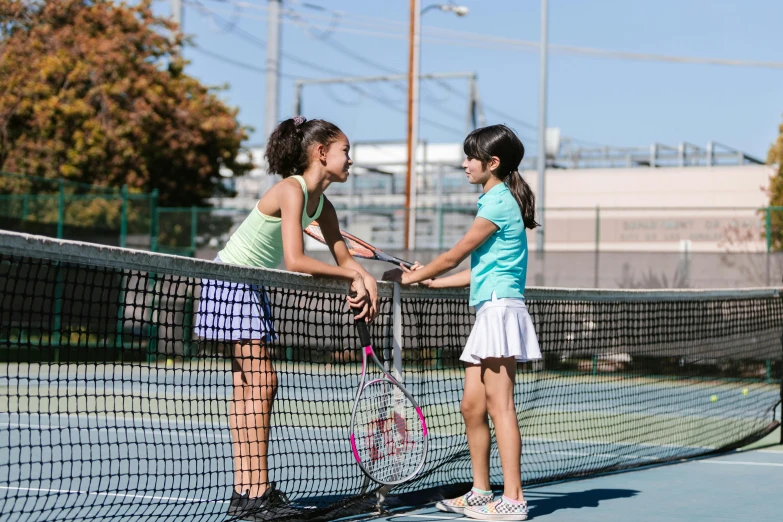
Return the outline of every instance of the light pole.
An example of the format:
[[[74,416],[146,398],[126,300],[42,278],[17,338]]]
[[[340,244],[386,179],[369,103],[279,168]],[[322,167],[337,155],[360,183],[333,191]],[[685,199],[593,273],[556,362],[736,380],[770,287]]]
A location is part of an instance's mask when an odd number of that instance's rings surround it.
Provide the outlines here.
[[[264,141],[268,139],[277,124],[278,112],[279,79],[280,69],[280,46],[281,38],[280,23],[282,4],[282,0],[268,0],[268,15],[266,69],[265,112],[264,135]]]
[[[405,194],[405,210],[404,249],[410,249],[415,246],[415,215],[412,215],[416,205],[416,187],[411,190],[416,162],[416,152],[418,141],[419,91],[420,55],[420,16],[429,10],[437,8],[444,12],[451,12],[458,16],[465,16],[469,11],[468,7],[451,4],[432,4],[420,10],[420,0],[410,0],[409,52],[408,89],[407,144],[407,156]]]
[[[537,165],[538,179],[538,190],[536,195],[537,207],[537,218],[540,226],[537,230],[536,239],[536,249],[539,255],[543,255],[545,234],[545,218],[544,214],[545,204],[545,181],[546,159],[546,125],[547,81],[548,39],[547,35],[548,23],[548,0],[541,0],[540,33],[541,31],[540,52],[539,93],[539,108],[538,131],[537,139],[538,143]]]
[[[171,11],[172,21],[178,25],[181,29],[183,22],[183,15],[182,0],[171,0]]]

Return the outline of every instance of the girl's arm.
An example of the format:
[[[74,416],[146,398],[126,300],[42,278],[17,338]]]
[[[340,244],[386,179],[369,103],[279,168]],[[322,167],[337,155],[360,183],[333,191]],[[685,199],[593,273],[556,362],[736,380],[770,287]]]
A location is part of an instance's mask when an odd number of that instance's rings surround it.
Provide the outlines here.
[[[357,307],[363,310],[356,318],[364,317],[369,310],[365,302],[368,297],[362,274],[358,271],[350,268],[331,265],[305,255],[304,250],[303,232],[301,224],[302,214],[304,207],[304,195],[301,188],[298,184],[281,182],[276,194],[281,211],[281,224],[285,267],[291,271],[317,276],[341,279],[351,282],[351,287],[356,294],[355,298],[350,296],[348,300],[352,307]]]
[[[405,273],[398,269],[384,273],[384,279],[399,282],[403,284],[412,284],[431,279],[451,270],[457,266],[469,255],[489,238],[498,228],[494,223],[481,217],[477,217],[471,227],[462,239],[450,250],[438,256],[431,262],[419,269],[411,272]]]
[[[429,288],[445,288],[466,287],[470,286],[470,270],[468,269],[450,276],[435,279],[429,284]]]
[[[374,319],[377,314],[377,284],[375,278],[370,274],[366,270],[360,263],[356,261],[350,253],[342,237],[339,226],[339,222],[334,208],[331,202],[325,197],[323,208],[319,220],[319,224],[323,233],[324,239],[332,254],[337,264],[342,267],[356,271],[361,275],[365,286],[370,296],[370,319]]]

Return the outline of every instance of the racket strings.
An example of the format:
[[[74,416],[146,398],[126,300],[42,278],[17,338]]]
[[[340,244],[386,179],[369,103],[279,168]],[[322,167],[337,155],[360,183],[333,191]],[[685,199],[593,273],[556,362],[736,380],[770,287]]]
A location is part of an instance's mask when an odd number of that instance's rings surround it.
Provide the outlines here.
[[[423,426],[414,405],[407,398],[400,388],[387,379],[383,379],[369,383],[364,389],[357,405],[354,427],[357,449],[363,465],[376,480],[383,482],[391,482],[400,481],[407,478],[417,470],[425,451]]]

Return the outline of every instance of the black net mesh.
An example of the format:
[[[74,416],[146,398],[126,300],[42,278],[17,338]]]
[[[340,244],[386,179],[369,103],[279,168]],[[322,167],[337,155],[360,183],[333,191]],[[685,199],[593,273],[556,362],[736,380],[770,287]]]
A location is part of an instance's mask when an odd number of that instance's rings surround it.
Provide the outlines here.
[[[0,232],[0,509],[6,520],[228,520],[234,484],[262,481],[264,469],[281,495],[267,513],[277,519],[328,519],[372,509],[376,485],[367,480],[353,459],[348,436],[351,408],[361,371],[360,344],[345,302],[346,284],[295,275]],[[707,454],[732,448],[761,437],[779,425],[783,311],[776,289],[712,292],[589,292],[530,289],[527,299],[545,359],[519,365],[515,396],[523,441],[523,481],[531,484]],[[381,313],[370,329],[377,355],[391,367],[395,358],[395,335],[402,348],[400,368],[405,385],[422,406],[430,431],[429,456],[421,475],[387,495],[387,505],[415,504],[463,491],[472,478],[460,407],[464,371],[459,359],[474,317],[464,293],[405,288],[396,302],[390,285],[381,285]],[[493,441],[491,477],[494,486],[503,483],[497,448]],[[395,324],[395,301],[402,321]]]

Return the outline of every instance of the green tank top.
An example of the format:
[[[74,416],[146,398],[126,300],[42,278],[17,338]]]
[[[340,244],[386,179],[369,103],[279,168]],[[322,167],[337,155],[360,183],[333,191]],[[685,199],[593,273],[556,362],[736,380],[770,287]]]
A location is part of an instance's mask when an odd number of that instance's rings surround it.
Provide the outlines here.
[[[236,265],[270,268],[276,268],[281,262],[283,258],[283,247],[281,226],[282,218],[263,215],[256,205],[254,209],[231,236],[224,249],[218,254],[223,262]],[[302,214],[302,228],[304,229],[320,217],[325,196],[321,195],[317,209],[312,217],[307,215],[308,199],[308,193],[305,181],[302,176],[291,176],[300,183],[304,193],[304,206]]]

